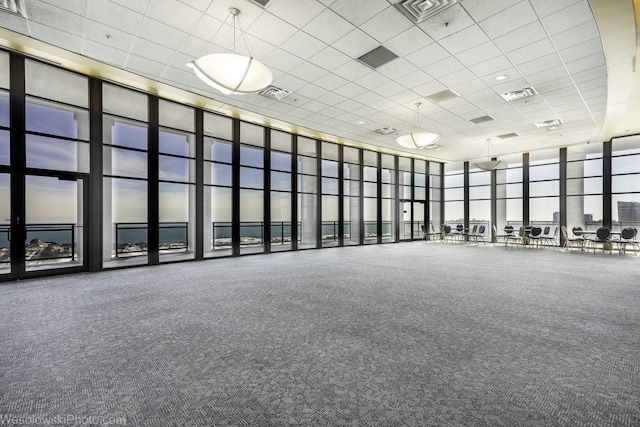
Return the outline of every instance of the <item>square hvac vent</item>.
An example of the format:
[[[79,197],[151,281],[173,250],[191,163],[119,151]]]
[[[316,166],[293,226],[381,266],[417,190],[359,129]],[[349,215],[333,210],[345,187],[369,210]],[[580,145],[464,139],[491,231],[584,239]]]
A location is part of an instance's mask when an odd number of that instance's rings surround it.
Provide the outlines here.
[[[387,63],[399,57],[393,52],[381,45],[369,52],[361,56],[357,59],[361,62],[374,70]]]
[[[290,91],[273,86],[268,86],[268,87],[257,93],[261,95],[271,99],[280,100],[292,93]]]
[[[26,17],[26,11],[24,3],[24,0],[0,0],[0,11],[4,11],[17,14]]]
[[[555,120],[550,120],[542,122],[538,122],[534,124],[539,128],[547,128],[560,125],[564,122],[560,119],[553,119]]]
[[[498,138],[505,139],[511,138],[519,136],[519,134],[514,132],[513,133],[509,133],[500,135],[498,135]]]
[[[460,96],[459,94],[454,91],[450,89],[448,89],[429,95],[425,97],[433,102],[438,103],[439,103],[447,100],[456,98]]]
[[[409,19],[416,24],[418,24],[436,15],[458,3],[459,0],[402,0],[394,5],[396,9],[397,9]]]
[[[507,101],[510,102],[530,97],[535,95],[536,91],[531,87],[528,87],[523,89],[514,91],[501,94],[500,96]]]
[[[247,0],[250,1],[252,3],[254,3],[264,8],[270,1],[271,0]],[[0,0],[1,1],[3,0]]]
[[[474,124],[478,124],[486,122],[495,120],[492,116],[488,115],[486,115],[484,116],[478,117],[473,119],[469,119],[468,121]]]
[[[376,129],[375,132],[385,135],[390,134],[396,132],[396,129],[392,127],[381,127],[383,128]]]

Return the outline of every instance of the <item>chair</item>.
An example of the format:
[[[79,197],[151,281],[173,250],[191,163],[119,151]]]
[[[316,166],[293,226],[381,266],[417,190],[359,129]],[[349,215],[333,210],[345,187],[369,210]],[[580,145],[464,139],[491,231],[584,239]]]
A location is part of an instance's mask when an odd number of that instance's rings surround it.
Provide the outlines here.
[[[584,237],[575,234],[583,229],[580,227],[575,227],[572,229],[573,237],[569,237],[566,227],[562,225],[561,231],[563,243],[562,247],[567,251],[572,247],[576,247],[582,250],[584,249]]]
[[[542,231],[543,231],[541,227],[537,226],[532,226],[530,229],[529,236],[529,240],[531,244],[534,242],[536,243],[536,247],[539,247],[539,244],[541,240]]]
[[[513,233],[508,235],[506,245],[508,246],[509,244],[514,245],[523,245],[524,241],[525,231],[525,227],[521,226],[518,233],[517,234]]]
[[[460,241],[462,241],[463,234],[464,232],[464,228],[463,224],[457,224],[455,230],[454,235],[458,237],[456,238]]]
[[[637,235],[637,229],[629,227],[624,229],[620,231],[620,238],[615,242],[618,244],[619,254],[626,253],[626,248],[628,244],[631,244],[633,250],[635,255],[637,256],[640,249],[639,243],[636,239]]]
[[[593,247],[594,253],[598,244],[602,244],[603,253],[605,249],[609,249],[610,254],[612,249],[611,236],[611,232],[608,228],[604,227],[599,227],[594,236],[585,240]]]
[[[427,228],[425,224],[421,225],[421,227],[423,235],[423,240],[428,240],[426,241],[435,240],[435,236],[439,235],[439,233],[436,233],[433,227],[433,224],[431,224],[431,232],[427,231]]]
[[[496,235],[496,240],[497,242],[498,238],[502,238],[504,243],[506,247],[508,243],[508,238],[513,235],[514,230],[512,225],[508,225],[504,227],[505,233],[506,234],[499,235],[497,234],[497,230],[495,226],[494,224],[494,232]]]
[[[463,237],[466,238],[467,242],[469,243],[476,237],[474,236],[477,232],[478,226],[477,224],[474,224],[471,231],[469,232],[463,232]]]
[[[448,240],[449,239],[453,239],[454,237],[452,233],[452,229],[450,225],[446,224],[442,227],[443,232],[442,235],[442,242],[444,242]]]
[[[541,243],[542,241],[544,246],[549,246],[551,247],[556,246],[556,240],[558,236],[558,228],[556,225],[553,236],[549,236],[548,233],[544,233],[541,237]],[[547,228],[549,227],[545,227],[545,229]]]
[[[492,242],[495,243],[504,243],[506,239],[507,234],[498,234],[497,228],[495,224],[492,224]]]
[[[484,235],[486,228],[484,225],[480,225],[477,229],[477,231],[475,231],[469,236],[474,239],[474,240],[477,245],[480,239],[481,239],[484,245],[485,244],[486,246],[486,242],[484,238]]]

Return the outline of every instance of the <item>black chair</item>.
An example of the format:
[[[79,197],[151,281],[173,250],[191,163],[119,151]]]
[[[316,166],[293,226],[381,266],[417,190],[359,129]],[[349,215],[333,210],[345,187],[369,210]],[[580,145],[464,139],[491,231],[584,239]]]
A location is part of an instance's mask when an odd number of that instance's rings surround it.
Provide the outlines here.
[[[586,240],[590,245],[593,249],[595,254],[596,247],[598,244],[602,244],[603,253],[607,248],[609,251],[611,254],[612,247],[611,236],[611,232],[608,228],[604,227],[599,227],[594,236]]]
[[[442,236],[442,242],[444,242],[448,240],[449,239],[453,239],[454,237],[453,235],[451,226],[447,224],[444,224],[442,228],[443,231]]]
[[[529,241],[532,245],[534,241],[537,247],[539,247],[539,244],[541,240],[542,232],[543,231],[541,227],[537,226],[533,226],[530,228],[529,235]]]
[[[485,225],[480,225],[477,229],[477,231],[474,231],[470,236],[475,242],[477,245],[481,239],[486,246],[486,242],[484,238],[484,234],[486,229]]]
[[[554,232],[554,233],[551,237],[548,233],[544,233],[541,237],[541,242],[542,242],[544,246],[549,246],[551,247],[556,246],[556,240],[558,236],[558,228],[556,225]],[[546,226],[545,229],[547,228]]]
[[[563,248],[568,251],[571,247],[576,247],[582,250],[584,249],[584,245],[585,239],[580,233],[582,232],[582,228],[578,226],[573,227],[572,231],[573,237],[569,237],[566,227],[562,225],[561,230],[563,242]]]
[[[635,255],[637,256],[640,250],[640,246],[638,241],[636,240],[637,236],[637,229],[629,227],[624,229],[620,231],[620,238],[615,242],[618,244],[619,254],[626,253],[627,245],[631,245]]]
[[[517,234],[515,233],[510,234],[507,238],[507,245],[510,245],[509,244],[518,246],[518,245],[522,246],[524,244],[525,240],[525,228],[521,225]]]

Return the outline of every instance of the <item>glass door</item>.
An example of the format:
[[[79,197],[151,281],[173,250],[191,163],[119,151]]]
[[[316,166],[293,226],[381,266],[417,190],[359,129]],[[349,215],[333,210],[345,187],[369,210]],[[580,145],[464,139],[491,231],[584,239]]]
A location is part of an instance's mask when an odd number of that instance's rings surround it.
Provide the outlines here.
[[[11,210],[10,175],[7,173],[0,173],[0,279],[8,277],[12,270],[10,245],[11,233]]]
[[[400,240],[422,239],[425,236],[421,227],[426,226],[424,218],[424,201],[418,200],[400,199],[400,211],[402,219],[400,226]]]
[[[57,174],[55,175],[26,175],[25,180],[25,213],[24,230],[25,234],[24,255],[24,271],[17,272],[21,276],[32,276],[38,271],[56,269],[69,269],[86,270],[86,248],[87,238],[85,202],[88,188],[84,177],[77,174]]]

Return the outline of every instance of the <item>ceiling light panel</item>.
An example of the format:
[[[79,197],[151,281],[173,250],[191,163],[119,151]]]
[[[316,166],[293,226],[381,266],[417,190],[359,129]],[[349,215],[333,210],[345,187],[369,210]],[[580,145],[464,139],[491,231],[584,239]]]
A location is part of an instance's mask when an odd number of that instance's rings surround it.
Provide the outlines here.
[[[447,89],[442,91],[435,93],[426,96],[426,98],[433,102],[438,103],[442,102],[447,100],[454,99],[460,96],[459,94],[454,91],[450,89]]]
[[[564,123],[561,119],[555,119],[536,123],[534,124],[539,128],[546,128],[554,126],[557,126]]]
[[[500,96],[507,101],[511,102],[515,101],[534,96],[536,92],[531,86],[526,88],[501,94]]]

